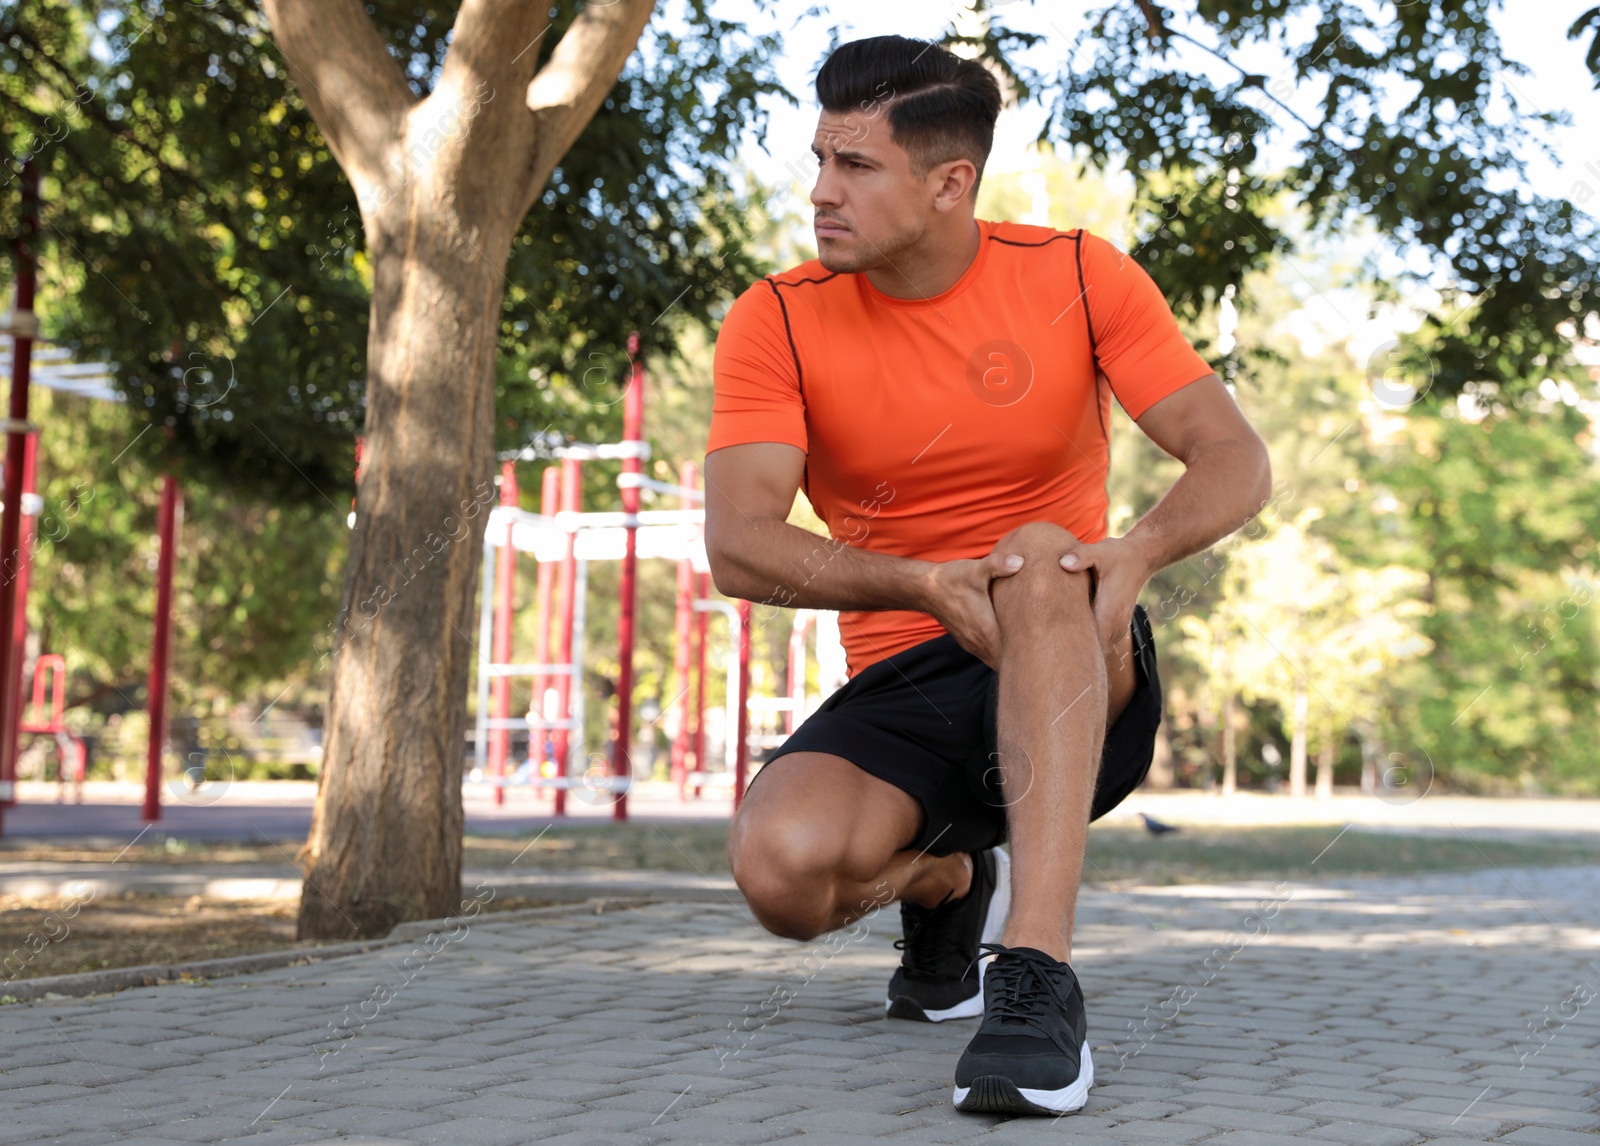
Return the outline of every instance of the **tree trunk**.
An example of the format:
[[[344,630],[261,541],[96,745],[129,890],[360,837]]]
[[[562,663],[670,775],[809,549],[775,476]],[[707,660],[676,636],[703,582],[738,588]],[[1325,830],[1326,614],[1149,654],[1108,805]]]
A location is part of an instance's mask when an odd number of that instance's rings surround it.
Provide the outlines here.
[[[1332,727],[1324,730],[1319,750],[1316,786],[1316,796],[1320,799],[1330,799],[1333,794],[1333,778],[1335,761],[1336,737]]]
[[[382,935],[405,919],[444,917],[459,910],[463,819],[461,790],[473,601],[487,516],[495,501],[492,421],[496,340],[509,235],[483,236],[476,247],[446,221],[459,212],[452,195],[413,185],[368,227],[376,279],[369,337],[369,396],[363,469],[340,618],[324,760],[310,839],[298,932],[302,939]]]
[[[1231,798],[1237,791],[1237,757],[1234,720],[1235,708],[1235,696],[1230,692],[1224,701],[1222,723],[1222,744],[1223,766],[1222,796]]]
[[[1303,798],[1306,793],[1307,761],[1307,733],[1308,693],[1305,677],[1296,677],[1293,712],[1293,730],[1290,761],[1290,796]]]
[[[326,743],[305,867],[298,933],[302,939],[382,935],[402,920],[450,915],[460,907],[465,701],[472,647],[470,621],[487,513],[495,498],[493,454],[494,371],[505,273],[512,237],[540,190],[614,85],[653,10],[655,0],[616,0],[584,6],[543,62],[535,47],[550,29],[550,6],[529,1],[465,0],[458,7],[449,50],[427,97],[418,99],[359,0],[265,0],[266,11],[302,97],[359,197],[374,286],[369,334],[366,443],[345,587],[335,638]]]

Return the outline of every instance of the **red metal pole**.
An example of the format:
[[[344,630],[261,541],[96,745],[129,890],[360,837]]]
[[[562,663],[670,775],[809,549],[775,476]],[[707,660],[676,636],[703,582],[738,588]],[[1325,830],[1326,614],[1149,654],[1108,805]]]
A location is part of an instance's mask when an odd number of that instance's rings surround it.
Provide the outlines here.
[[[536,597],[536,639],[535,664],[549,664],[552,621],[551,608],[554,567],[552,563],[540,561],[538,565]],[[559,506],[561,494],[561,466],[549,465],[544,470],[541,479],[540,515],[553,518]],[[542,727],[530,730],[529,757],[537,762],[539,775],[543,775],[542,766],[547,758],[545,745],[551,731]],[[532,678],[533,697],[530,711],[541,721],[546,711],[545,694],[550,682],[547,674],[539,673]]]
[[[574,615],[576,578],[576,533],[569,533],[560,572],[560,594],[562,602],[562,625],[559,636],[556,663],[571,664],[573,657]],[[567,457],[562,462],[561,484],[563,510],[578,513],[581,502],[581,462]],[[569,720],[572,715],[572,689],[582,687],[581,666],[573,666],[573,672],[560,674],[556,686],[558,690],[558,720]],[[558,778],[564,781],[568,778],[568,759],[571,729],[558,728],[554,739]],[[566,790],[562,785],[554,789],[554,815],[565,815]]]
[[[146,823],[161,819],[160,790],[163,754],[167,738],[167,707],[170,661],[171,617],[174,575],[182,515],[182,495],[176,477],[170,473],[164,476],[159,519],[160,550],[158,568],[156,615],[148,690],[149,732],[147,755],[146,786],[142,818]]]
[[[14,241],[16,292],[13,314],[13,365],[4,467],[3,510],[0,514],[0,655],[11,657],[20,565],[21,503],[29,398],[31,350],[35,328],[33,309],[36,284],[35,250],[38,228],[39,181],[36,166],[29,159],[21,172],[21,229]],[[11,710],[9,689],[0,694],[0,808],[14,803],[15,763],[20,710]],[[0,680],[9,681],[13,667],[9,663]],[[20,664],[14,670],[20,675]]]
[[[512,545],[513,525],[508,522],[497,556],[497,584],[499,592],[495,605],[493,659],[496,664],[510,664],[512,652],[512,622],[515,604],[514,580],[516,569],[516,552]],[[495,779],[494,804],[503,806],[505,799],[503,780],[509,741],[509,729],[501,727],[492,732],[489,748],[490,773]],[[515,509],[520,501],[514,461],[502,462],[500,506]],[[511,683],[509,677],[499,676],[492,681],[493,694],[492,713],[497,720],[507,720],[510,715]]]
[[[637,525],[627,524],[625,536],[625,552],[620,576],[618,710],[611,774],[619,784],[631,776],[631,717],[634,665],[637,554]],[[632,361],[630,380],[624,396],[624,443],[631,444],[643,442],[644,375],[638,332],[631,332],[628,342],[628,351]],[[640,489],[635,484],[622,488],[621,495],[624,513],[636,516],[640,503]],[[621,789],[613,806],[613,819],[620,822],[627,820],[627,792]],[[637,475],[642,471],[641,457],[632,454],[623,459],[622,473]]]
[[[12,724],[19,732],[24,721],[23,683],[26,656],[27,600],[31,571],[31,559],[35,549],[37,508],[29,513],[26,503],[36,498],[36,469],[38,434],[37,430],[28,432],[24,458],[22,494],[23,502],[16,577],[17,582],[10,657],[7,662],[7,677],[5,699]],[[6,774],[14,776],[19,752],[17,738],[13,738]]]
[[[790,736],[794,733],[803,715],[801,711],[805,695],[806,651],[806,636],[815,615],[797,610],[793,623],[789,651],[788,667],[789,693],[792,704],[786,715],[786,731]]]
[[[740,623],[738,651],[739,663],[736,733],[737,737],[735,757],[734,806],[736,810],[742,802],[748,771],[748,744],[750,673],[752,606],[749,600],[740,600],[737,607]]]
[[[703,773],[706,769],[704,750],[705,732],[706,672],[708,612],[700,611],[696,616],[695,631],[696,693],[694,707],[693,757],[696,770]],[[696,600],[704,601],[709,599],[711,585],[709,572],[701,572],[697,579]],[[699,797],[702,789],[697,784],[693,789],[695,799]]]
[[[677,729],[671,749],[671,779],[678,786],[679,798],[683,798],[687,772],[687,760],[690,743],[690,673],[694,617],[693,606],[695,576],[690,559],[686,557],[678,562],[675,626],[674,680],[678,689],[676,702],[678,714]],[[693,462],[685,461],[680,465],[679,484],[686,490],[695,488],[696,468]],[[680,495],[680,509],[694,508],[694,499],[686,495]]]

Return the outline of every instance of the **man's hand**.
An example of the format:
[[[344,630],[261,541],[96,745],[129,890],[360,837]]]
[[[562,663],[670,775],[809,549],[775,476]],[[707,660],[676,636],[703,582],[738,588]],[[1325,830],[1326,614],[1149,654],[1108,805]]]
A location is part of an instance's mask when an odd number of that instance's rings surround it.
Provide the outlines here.
[[[1075,572],[1091,571],[1091,599],[1102,648],[1109,651],[1117,647],[1129,632],[1134,608],[1140,592],[1153,573],[1143,546],[1124,538],[1108,538],[1092,544],[1074,540],[1059,561],[1063,569]]]
[[[931,590],[933,599],[926,610],[950,632],[961,646],[998,672],[1001,637],[990,591],[992,579],[1013,575],[1023,566],[1022,554],[1001,554],[998,542],[988,555],[980,559],[960,559],[939,563],[934,570]]]

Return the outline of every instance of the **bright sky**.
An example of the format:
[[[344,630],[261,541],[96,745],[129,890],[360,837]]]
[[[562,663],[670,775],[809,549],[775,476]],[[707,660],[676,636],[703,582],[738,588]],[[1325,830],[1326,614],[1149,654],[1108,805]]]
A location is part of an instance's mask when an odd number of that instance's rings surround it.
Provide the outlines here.
[[[1584,208],[1600,217],[1600,92],[1594,91],[1583,63],[1584,40],[1566,40],[1565,30],[1594,0],[1537,0],[1538,19],[1529,18],[1533,7],[1524,0],[1511,0],[1496,21],[1508,55],[1530,67],[1530,74],[1508,82],[1525,107],[1542,111],[1566,110],[1573,116],[1573,126],[1551,133],[1553,158],[1529,147],[1529,183],[1541,193],[1587,198]],[[786,87],[802,100],[799,110],[775,101],[765,142],[771,157],[761,153],[753,134],[747,160],[766,178],[777,181],[787,170],[813,171],[809,148],[816,121],[812,80],[828,46],[830,30],[837,24],[841,40],[891,33],[934,38],[968,6],[966,0],[820,0],[821,17],[798,17],[807,8],[795,0],[783,0],[776,13],[762,14],[752,0],[721,0],[718,13],[757,29],[775,29],[783,33],[785,50],[778,66]],[[1000,0],[1007,24],[1050,37],[1030,60],[1042,70],[1053,68],[1066,52],[1091,5],[1079,0]],[[990,169],[1007,170],[1035,133],[1043,113],[1036,106],[1025,112],[1011,107],[1002,114]],[[1246,63],[1269,75],[1281,74],[1288,62],[1254,58]]]

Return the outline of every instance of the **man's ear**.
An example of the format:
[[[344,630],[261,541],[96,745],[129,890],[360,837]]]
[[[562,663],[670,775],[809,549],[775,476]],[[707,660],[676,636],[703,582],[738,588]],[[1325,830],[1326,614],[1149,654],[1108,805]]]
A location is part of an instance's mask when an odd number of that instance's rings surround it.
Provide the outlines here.
[[[939,180],[934,200],[935,209],[944,212],[955,210],[970,201],[972,190],[978,176],[976,166],[969,159],[959,158],[935,166],[930,172],[930,178]]]

